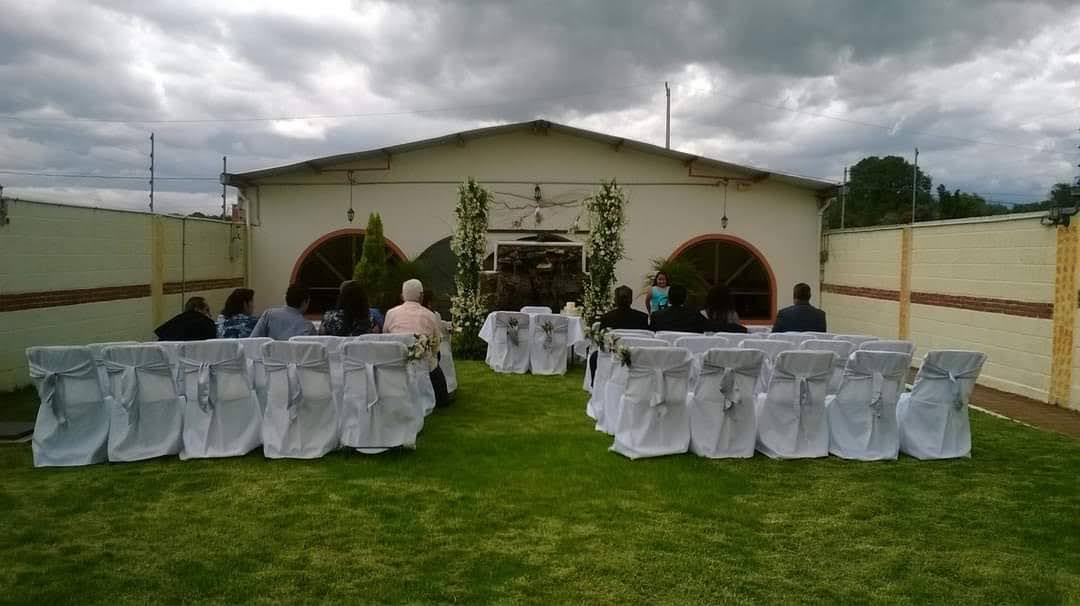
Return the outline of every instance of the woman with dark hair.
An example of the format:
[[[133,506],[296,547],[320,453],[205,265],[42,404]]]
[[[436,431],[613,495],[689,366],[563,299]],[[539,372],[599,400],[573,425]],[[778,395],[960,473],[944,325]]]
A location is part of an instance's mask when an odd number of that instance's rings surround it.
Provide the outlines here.
[[[228,297],[221,312],[216,321],[218,338],[246,338],[250,336],[258,320],[253,313],[253,303],[254,291],[246,288],[240,288],[234,290]]]
[[[729,289],[724,284],[718,284],[710,289],[707,295],[705,311],[706,319],[706,332],[733,332],[744,333],[748,332],[747,328],[739,324],[738,315],[735,311],[733,298]]]
[[[665,271],[661,270],[656,273],[653,279],[653,283],[646,297],[646,307],[649,314],[665,309],[669,306],[669,277]]]
[[[319,334],[344,337],[364,335],[373,332],[373,325],[366,293],[360,283],[353,280],[343,282],[340,289],[337,308],[324,313]]]

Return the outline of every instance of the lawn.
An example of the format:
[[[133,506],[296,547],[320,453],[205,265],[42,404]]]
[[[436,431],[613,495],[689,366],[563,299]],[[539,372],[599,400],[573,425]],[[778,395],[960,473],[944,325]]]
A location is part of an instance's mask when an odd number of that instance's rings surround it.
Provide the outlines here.
[[[973,459],[947,462],[850,463],[834,459],[807,461],[707,461],[690,455],[632,462],[606,451],[611,439],[594,431],[585,414],[580,371],[564,377],[498,376],[476,363],[459,363],[461,390],[455,406],[431,416],[415,450],[368,458],[342,452],[311,462],[265,461],[258,452],[241,459],[183,462],[173,459],[72,469],[32,469],[29,445],[0,445],[0,603],[157,604],[188,603],[516,603],[663,604],[718,603],[1080,603],[1080,442],[975,413]]]

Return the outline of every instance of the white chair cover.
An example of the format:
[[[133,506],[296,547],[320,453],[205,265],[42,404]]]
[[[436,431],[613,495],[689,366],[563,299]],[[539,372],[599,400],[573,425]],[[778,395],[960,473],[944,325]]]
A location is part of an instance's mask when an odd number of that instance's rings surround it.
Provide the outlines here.
[[[674,346],[686,349],[693,355],[698,358],[711,349],[728,347],[730,343],[728,338],[721,336],[707,336],[696,335],[681,337],[675,341]]]
[[[173,375],[177,394],[182,396],[183,392],[183,387],[181,379],[179,359],[180,361],[180,349],[187,341],[158,341],[153,343],[161,348],[165,353]]]
[[[909,355],[909,357],[914,355],[916,348],[914,342],[903,340],[876,340],[864,342],[857,348],[861,350],[883,351],[904,353]]]
[[[406,360],[407,350],[405,345],[391,341],[366,340],[346,343],[343,354],[345,388],[342,416],[341,444],[367,454],[377,454],[396,447],[415,448],[416,438],[424,423],[425,402],[418,388],[420,383],[414,375],[419,372],[426,376],[423,368]]]
[[[769,335],[768,340],[779,340],[791,343],[795,346],[794,349],[802,349],[802,344],[806,341],[818,338],[815,335],[807,333],[788,332],[786,333],[774,333]]]
[[[748,333],[758,335],[766,335],[771,333],[772,327],[771,325],[752,325],[747,327]]]
[[[684,337],[703,336],[701,333],[686,332],[680,331],[657,331],[655,334],[655,338],[664,340],[671,346],[673,346],[677,340]]]
[[[897,409],[901,451],[918,459],[940,459],[970,457],[971,441],[968,407],[975,384],[986,358],[985,354],[972,351],[942,350],[929,352],[924,359],[911,392],[900,397]]]
[[[180,362],[183,378],[185,402],[183,410],[183,422],[181,459],[243,456],[261,445],[262,410],[255,390],[254,377],[254,362],[244,354],[243,346],[234,340],[191,341],[182,346]]]
[[[597,345],[590,336],[578,344],[573,345],[575,354],[583,354],[586,363],[585,366],[586,371],[583,377],[583,390],[592,394],[592,382],[593,376],[589,366],[592,352],[597,350]],[[591,326],[591,332],[595,335],[600,330],[600,322],[594,322]],[[587,413],[592,418],[591,410],[587,405]]]
[[[825,400],[828,381],[831,376],[835,355],[827,351],[785,351],[778,356],[767,392],[759,395],[756,405],[757,413],[757,450],[772,458],[788,459],[828,456],[829,434],[825,409]]]
[[[262,347],[264,344],[273,341],[269,338],[261,337],[259,338],[253,338],[231,339],[241,345],[244,354],[252,363],[255,389],[259,402],[261,410],[265,411],[266,403],[266,395],[267,383],[266,374],[262,359]]]
[[[755,411],[756,387],[766,354],[759,350],[718,348],[710,350],[703,355],[697,377],[693,384],[690,408],[690,450],[699,456],[711,458],[748,458],[754,455],[756,436],[756,416]]]
[[[687,403],[691,357],[687,350],[675,348],[630,347],[630,366],[618,366],[625,375],[624,388],[620,398],[620,415],[616,422],[614,443],[609,449],[632,459],[684,453],[688,451],[690,442],[690,421]]]
[[[268,458],[289,458],[310,459],[322,457],[337,447],[339,439],[339,418],[331,380],[328,356],[324,344],[312,342],[274,341],[263,345],[263,362],[267,372],[268,385],[267,404],[262,427],[263,454]]]
[[[161,456],[178,454],[182,446],[183,399],[176,389],[176,376],[163,346],[156,344],[107,347],[103,353],[103,362],[109,375],[110,392],[107,398],[111,411],[108,445],[108,458],[113,462],[142,460]]]
[[[111,346],[132,345],[139,345],[140,343],[136,341],[119,341],[115,342],[109,342],[88,344],[86,347],[90,349],[98,374],[101,387],[101,391],[103,395],[108,394],[110,389],[108,375],[103,362],[103,355],[104,349]]]
[[[750,338],[752,339],[744,339],[739,343],[739,347],[745,349],[755,349],[763,351],[766,355],[765,362],[761,372],[757,389],[759,393],[764,393],[768,386],[776,360],[781,352],[796,350],[794,344],[786,340],[758,339]]]
[[[649,338],[655,338],[655,334],[653,331],[642,329],[614,329],[609,332],[613,335]]]
[[[598,350],[595,375],[591,388],[590,396],[586,408],[586,414],[597,422],[595,428],[598,431],[606,431],[604,412],[604,400],[607,382],[609,381],[612,368],[612,353],[602,350]]]
[[[569,321],[565,316],[546,314],[532,315],[532,332],[530,352],[530,366],[532,374],[541,375],[562,375],[566,373],[567,363]]]
[[[855,347],[850,342],[844,341],[817,339],[813,339],[803,342],[802,349],[806,350],[827,351],[832,351],[836,356],[834,370],[829,382],[827,394],[831,395],[836,394],[840,388],[845,366]]]
[[[416,392],[416,396],[423,406],[424,414],[429,415],[434,411],[436,404],[436,397],[430,375],[431,370],[426,360],[412,360],[408,362],[410,380],[414,383],[413,387]],[[367,342],[398,343],[407,348],[413,345],[416,341],[416,335],[401,333],[384,333],[382,334],[370,334],[357,337],[351,342]]]
[[[854,345],[855,349],[859,349],[862,344],[871,341],[875,341],[879,339],[873,336],[859,335],[844,335],[838,334],[833,336],[833,340],[842,340],[850,342]]]
[[[853,353],[843,373],[843,382],[837,395],[828,397],[826,403],[830,437],[829,453],[842,458],[869,461],[897,459],[899,438],[896,420],[896,407],[900,394],[904,392],[911,356],[907,353],[859,350]]]
[[[456,392],[458,385],[456,370],[456,366],[454,362],[452,350],[452,323],[443,321],[441,339],[439,346],[439,366],[442,370],[446,381],[448,393],[452,394]]]
[[[613,357],[610,362],[610,372],[601,392],[603,400],[603,425],[598,424],[598,428],[607,433],[613,435],[618,422],[621,408],[620,402],[625,386],[627,374],[617,357]],[[644,348],[665,348],[670,346],[667,341],[660,339],[637,337],[619,337],[615,346],[620,349],[633,347]]]
[[[30,347],[26,351],[30,377],[36,388],[40,402],[32,439],[34,467],[87,465],[106,461],[110,415],[91,350],[85,347]]]
[[[530,335],[530,316],[522,313],[508,312],[496,312],[493,319],[493,333],[488,343],[488,352],[487,357],[489,366],[497,372],[523,374],[529,371]]]
[[[525,306],[520,309],[520,313],[531,314],[552,314],[552,309],[548,306]]]
[[[329,364],[336,405],[340,408],[341,400],[343,396],[343,381],[341,360],[343,345],[351,338],[326,335],[303,335],[291,337],[290,341],[301,343],[319,343],[325,347]]]
[[[728,339],[729,345],[734,346],[743,340],[749,338],[760,338],[756,336],[752,336],[748,333],[722,332],[714,332],[708,336],[723,337]]]

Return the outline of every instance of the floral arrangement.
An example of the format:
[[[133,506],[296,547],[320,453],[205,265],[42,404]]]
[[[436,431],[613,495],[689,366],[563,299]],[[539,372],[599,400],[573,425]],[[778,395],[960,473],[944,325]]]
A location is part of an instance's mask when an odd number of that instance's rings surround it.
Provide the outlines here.
[[[631,353],[629,347],[617,346],[614,352],[614,356],[622,366],[629,367],[631,364]]]
[[[406,361],[412,361],[427,360],[437,352],[441,344],[441,337],[437,336],[421,335],[417,334],[413,343],[406,348]]]
[[[586,339],[591,344],[591,348],[598,350],[603,349],[605,340],[610,332],[609,328],[594,327],[591,325],[585,328],[584,333]]]
[[[512,317],[507,320],[507,335],[510,342],[515,346],[519,345],[519,336],[518,334],[519,324],[518,318]]]
[[[459,200],[455,210],[456,226],[451,241],[451,249],[458,259],[455,281],[456,293],[451,299],[451,313],[454,328],[458,337],[456,345],[461,344],[456,348],[465,358],[483,355],[484,348],[479,333],[487,312],[480,293],[480,274],[487,246],[486,235],[488,227],[491,194],[470,177],[459,189]]]
[[[553,337],[555,330],[554,324],[549,320],[540,325],[544,335],[543,347],[546,349],[551,349],[553,342]]]
[[[620,336],[616,334],[605,334],[600,346],[600,350],[606,352],[615,352],[619,346]]]
[[[597,194],[588,199],[586,208],[590,222],[590,229],[586,247],[589,270],[584,279],[584,308],[583,319],[589,324],[596,321],[612,307],[612,290],[615,280],[616,265],[624,256],[624,246],[622,236],[625,225],[625,196],[614,180],[601,183],[601,189]]]

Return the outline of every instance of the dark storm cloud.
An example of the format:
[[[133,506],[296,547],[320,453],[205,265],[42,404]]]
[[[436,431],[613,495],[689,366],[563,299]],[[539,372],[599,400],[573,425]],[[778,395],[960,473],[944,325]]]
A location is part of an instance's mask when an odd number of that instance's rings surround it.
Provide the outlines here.
[[[1080,23],[1080,7],[1069,1],[868,2],[860,0],[685,2],[626,0],[603,2],[274,2],[226,3],[117,0],[78,2],[0,0],[0,114],[17,114],[24,121],[0,120],[0,169],[144,174],[146,139],[151,129],[157,131],[160,174],[215,176],[226,153],[233,167],[244,169],[396,143],[490,123],[544,117],[656,142],[662,138],[663,80],[673,82],[673,140],[679,148],[778,169],[838,178],[843,166],[867,154],[908,153],[914,144],[925,150],[929,171],[955,187],[1040,190],[1069,177],[1076,114],[1064,114],[1080,95],[1080,47],[1071,34]],[[32,122],[40,118],[171,119],[401,112],[420,109],[423,113],[336,120],[194,124],[125,124]],[[114,201],[124,197],[115,190],[103,197],[91,192],[92,183],[0,176],[7,187]],[[175,190],[177,208],[217,204],[214,183],[170,182],[161,198]],[[132,205],[143,205],[142,183],[132,182]],[[1003,146],[979,145],[961,139],[997,142]]]

